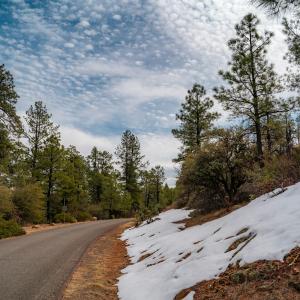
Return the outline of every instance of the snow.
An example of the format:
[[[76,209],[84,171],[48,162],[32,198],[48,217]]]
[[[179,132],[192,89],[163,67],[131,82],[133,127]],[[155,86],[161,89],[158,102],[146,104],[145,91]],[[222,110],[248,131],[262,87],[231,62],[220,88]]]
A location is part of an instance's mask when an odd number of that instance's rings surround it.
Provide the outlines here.
[[[183,300],[193,300],[193,298],[195,294],[195,292],[193,291],[191,292],[187,295],[187,296],[182,299]]]
[[[127,248],[132,264],[125,268],[118,284],[120,300],[134,300],[138,299],[149,300],[167,300],[172,299],[182,290],[190,287],[201,281],[215,278],[227,269],[228,265],[239,260],[241,265],[263,259],[270,260],[280,260],[295,247],[300,245],[300,182],[277,195],[272,193],[260,197],[243,207],[223,217],[204,224],[184,229],[184,225],[176,222],[188,218],[191,210],[170,210],[159,215],[156,221],[150,224],[143,224],[139,227],[126,230],[120,239],[127,241]],[[230,245],[243,236],[249,239],[240,244],[237,249],[227,252]],[[189,294],[186,299],[191,300],[194,294]]]

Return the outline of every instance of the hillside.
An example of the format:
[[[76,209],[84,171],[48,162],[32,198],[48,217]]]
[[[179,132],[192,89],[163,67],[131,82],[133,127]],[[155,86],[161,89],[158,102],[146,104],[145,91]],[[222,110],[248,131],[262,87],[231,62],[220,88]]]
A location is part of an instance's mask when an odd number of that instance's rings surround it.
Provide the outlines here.
[[[293,249],[300,245],[300,183],[289,187],[283,194],[278,190],[260,197],[243,207],[221,218],[199,225],[187,228],[180,221],[188,218],[191,211],[187,210],[171,210],[160,214],[152,224],[142,224],[139,228],[130,229],[124,232],[122,239],[127,241],[127,248],[132,264],[125,268],[119,282],[119,295],[122,300],[147,299],[165,300],[172,299],[181,291],[203,281],[214,279],[227,270],[229,266],[237,263],[241,266],[261,260],[282,260]],[[185,299],[193,299],[193,291]]]

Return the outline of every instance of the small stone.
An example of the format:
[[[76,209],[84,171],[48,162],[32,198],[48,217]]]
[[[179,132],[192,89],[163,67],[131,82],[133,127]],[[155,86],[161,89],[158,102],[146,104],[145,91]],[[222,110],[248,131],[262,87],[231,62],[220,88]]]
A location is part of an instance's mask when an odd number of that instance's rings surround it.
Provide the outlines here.
[[[273,287],[270,285],[263,285],[257,288],[257,289],[261,291],[271,291]]]
[[[290,287],[294,289],[298,292],[300,293],[300,282],[291,281],[288,283],[289,287]]]

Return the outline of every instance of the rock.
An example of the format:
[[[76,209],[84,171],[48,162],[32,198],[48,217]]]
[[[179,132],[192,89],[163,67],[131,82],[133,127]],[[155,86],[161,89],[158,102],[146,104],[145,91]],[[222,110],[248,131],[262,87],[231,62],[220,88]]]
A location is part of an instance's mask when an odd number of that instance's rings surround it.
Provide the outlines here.
[[[97,221],[98,220],[97,217],[92,217],[93,222],[94,221]]]
[[[32,225],[33,230],[34,229],[37,229],[41,227],[38,225]]]
[[[272,285],[262,285],[256,289],[259,289],[257,290],[264,291],[270,291],[274,288],[273,287]]]
[[[49,226],[55,226],[55,223],[50,223]]]
[[[288,286],[294,289],[298,292],[300,293],[300,282],[290,281],[288,284]]]

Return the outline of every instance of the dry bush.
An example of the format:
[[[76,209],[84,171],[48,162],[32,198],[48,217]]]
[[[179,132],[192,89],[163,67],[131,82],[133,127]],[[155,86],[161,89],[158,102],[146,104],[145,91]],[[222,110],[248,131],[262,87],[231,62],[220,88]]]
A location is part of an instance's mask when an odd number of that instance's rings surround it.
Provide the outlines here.
[[[294,184],[300,180],[300,156],[296,150],[292,157],[285,156],[285,155],[271,158],[273,159],[266,160],[264,168],[260,168],[257,166],[249,172],[249,181],[243,186],[242,190],[245,194],[249,194],[253,198],[257,197],[261,195],[272,191],[277,188],[290,186],[290,185]]]

